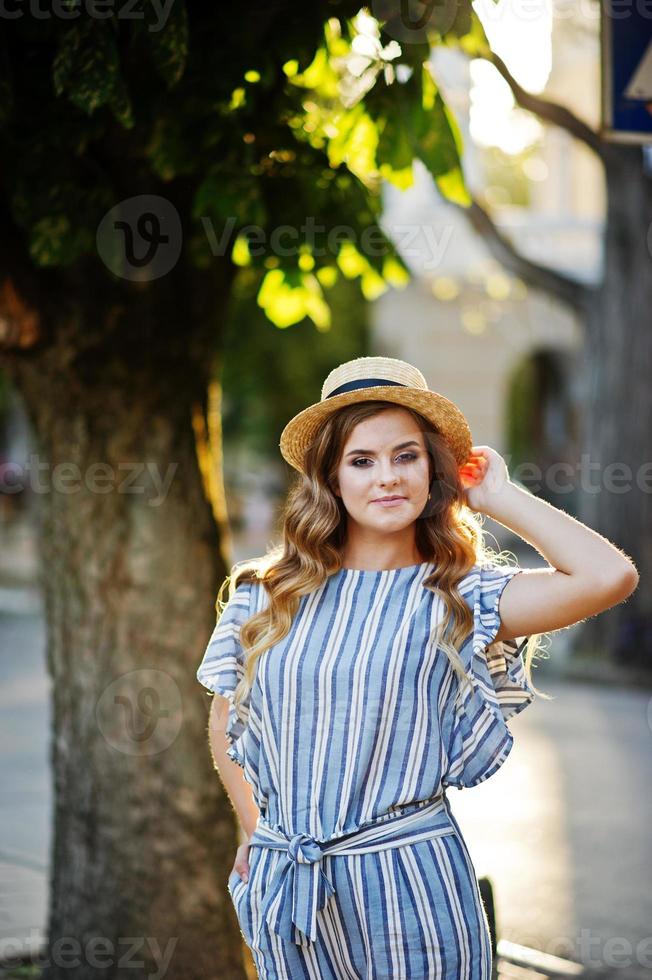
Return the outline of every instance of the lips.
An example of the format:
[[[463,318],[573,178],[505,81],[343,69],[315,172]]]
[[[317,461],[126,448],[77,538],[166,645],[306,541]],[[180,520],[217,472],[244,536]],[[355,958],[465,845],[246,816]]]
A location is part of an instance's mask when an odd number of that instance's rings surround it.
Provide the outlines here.
[[[386,498],[378,498],[372,502],[376,503],[383,507],[395,507],[400,505],[404,502],[406,498],[402,497],[398,497],[394,497]]]

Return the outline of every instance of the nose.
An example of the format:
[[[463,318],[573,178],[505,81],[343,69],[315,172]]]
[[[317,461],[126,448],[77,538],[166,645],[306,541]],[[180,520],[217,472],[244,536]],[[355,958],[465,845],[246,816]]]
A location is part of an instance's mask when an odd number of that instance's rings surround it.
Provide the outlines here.
[[[379,482],[382,486],[389,484],[396,484],[398,480],[398,476],[394,469],[394,465],[390,460],[389,462],[380,462]]]

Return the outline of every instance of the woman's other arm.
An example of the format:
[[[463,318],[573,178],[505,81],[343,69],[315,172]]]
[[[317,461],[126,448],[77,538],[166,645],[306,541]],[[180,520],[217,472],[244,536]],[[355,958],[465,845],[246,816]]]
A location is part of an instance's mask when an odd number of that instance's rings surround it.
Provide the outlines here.
[[[226,755],[229,745],[225,732],[228,714],[229,702],[225,697],[214,693],[209,714],[209,743],[214,764],[239,820],[242,829],[247,840],[252,836],[258,820],[259,811],[253,797],[253,789],[250,783],[246,781],[242,767]]]
[[[514,532],[538,550],[552,567],[545,569],[525,569],[522,574],[515,575],[504,588],[500,601],[501,626],[497,635],[497,640],[553,631],[576,623],[622,602],[637,588],[639,577],[634,563],[604,537],[563,511],[512,483],[502,456],[489,447],[473,447],[474,464],[467,464],[461,471],[469,506],[486,514]]]

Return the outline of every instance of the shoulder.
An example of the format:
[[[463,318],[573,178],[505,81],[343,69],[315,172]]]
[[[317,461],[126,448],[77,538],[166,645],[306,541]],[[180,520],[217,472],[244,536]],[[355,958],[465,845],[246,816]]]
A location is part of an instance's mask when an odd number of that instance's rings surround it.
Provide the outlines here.
[[[518,565],[501,565],[491,562],[475,563],[457,585],[458,591],[463,598],[472,599],[491,596],[500,593],[507,582],[516,574],[522,570]]]
[[[251,578],[241,579],[236,584],[227,602],[228,607],[236,607],[244,612],[248,612],[252,616],[257,612],[264,608],[268,601],[268,594],[263,583],[260,579],[253,577]]]
[[[223,600],[223,605],[230,607],[245,607],[249,605],[252,589],[252,583],[249,581],[241,581],[238,583],[231,583],[227,592],[227,598],[225,603]]]

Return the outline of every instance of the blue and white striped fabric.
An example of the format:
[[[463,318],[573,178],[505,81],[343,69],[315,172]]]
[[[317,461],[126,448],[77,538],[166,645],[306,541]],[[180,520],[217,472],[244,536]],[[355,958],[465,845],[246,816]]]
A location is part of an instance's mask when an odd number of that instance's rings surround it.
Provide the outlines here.
[[[234,871],[227,882],[245,941],[250,947],[260,978],[448,978],[458,980],[489,980],[491,972],[490,940],[473,864],[446,797],[446,786],[470,787],[490,777],[506,760],[514,741],[505,722],[533,700],[520,656],[525,640],[491,644],[500,626],[498,606],[503,587],[520,568],[476,565],[457,587],[473,614],[474,629],[458,652],[473,683],[457,699],[458,681],[444,652],[428,641],[443,612],[441,600],[423,583],[434,570],[432,563],[380,571],[341,569],[302,599],[288,635],[259,658],[254,685],[245,704],[233,706],[233,691],[243,672],[244,655],[239,642],[239,626],[268,602],[263,583],[241,583],[218,621],[196,675],[205,688],[229,698],[229,756],[243,768],[261,815],[249,852],[250,877],[245,884]],[[374,844],[390,827],[402,828],[389,847]]]

